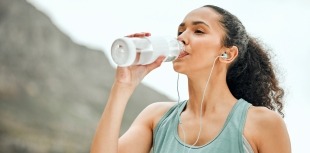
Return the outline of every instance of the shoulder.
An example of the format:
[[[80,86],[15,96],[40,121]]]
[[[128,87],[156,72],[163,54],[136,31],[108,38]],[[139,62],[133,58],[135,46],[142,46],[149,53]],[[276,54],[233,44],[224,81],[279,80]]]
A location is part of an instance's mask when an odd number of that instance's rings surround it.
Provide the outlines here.
[[[290,145],[288,133],[285,122],[280,114],[265,107],[255,107],[253,106],[249,108],[245,129],[245,135],[251,139],[252,143],[256,146],[258,150],[267,150],[271,148],[275,148],[280,147],[284,145],[290,147]]]
[[[152,127],[153,128],[155,128],[156,125],[166,112],[178,103],[176,102],[156,102],[149,105],[141,112],[139,116],[143,116],[144,119],[148,120]]]
[[[285,129],[285,123],[282,117],[276,112],[269,109],[265,107],[253,107],[253,106],[249,108],[247,120],[253,127],[257,133],[253,133],[255,134],[259,134],[256,136],[261,136],[259,137],[266,136],[268,137],[272,135],[263,135],[261,134],[275,133],[279,132],[280,129]]]
[[[279,126],[279,123],[284,124],[284,121],[282,117],[277,113],[276,112],[269,109],[265,107],[258,107],[252,106],[251,108],[250,106],[248,113],[248,118],[253,122],[251,123],[258,125],[256,126],[261,126],[262,128],[268,126],[266,127],[275,126]]]
[[[178,103],[174,102],[156,102],[154,103],[153,103],[147,106],[143,111],[144,112],[155,114],[162,114],[166,112],[175,105]]]

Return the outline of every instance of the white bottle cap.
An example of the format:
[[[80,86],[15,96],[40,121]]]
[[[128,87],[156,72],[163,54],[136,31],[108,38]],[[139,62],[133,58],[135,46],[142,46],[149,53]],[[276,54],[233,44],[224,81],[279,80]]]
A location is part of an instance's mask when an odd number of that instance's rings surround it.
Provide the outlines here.
[[[117,65],[123,67],[132,65],[134,63],[136,56],[136,49],[134,43],[129,39],[131,38],[124,37],[122,38],[116,39],[113,43],[111,47],[111,54],[112,58]]]

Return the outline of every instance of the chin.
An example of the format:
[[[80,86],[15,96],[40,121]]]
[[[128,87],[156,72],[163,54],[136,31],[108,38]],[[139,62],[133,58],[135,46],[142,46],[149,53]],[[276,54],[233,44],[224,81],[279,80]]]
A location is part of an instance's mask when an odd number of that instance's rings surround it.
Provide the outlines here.
[[[185,70],[185,66],[182,64],[178,62],[173,62],[173,67],[174,71],[176,71],[178,73],[184,74]]]

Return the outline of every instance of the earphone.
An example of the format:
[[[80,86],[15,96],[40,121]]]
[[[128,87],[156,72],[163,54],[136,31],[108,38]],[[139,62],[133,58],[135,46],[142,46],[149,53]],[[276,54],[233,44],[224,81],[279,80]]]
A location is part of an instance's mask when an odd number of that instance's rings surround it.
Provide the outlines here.
[[[225,51],[223,54],[222,53],[220,57],[224,58],[222,59],[227,59],[228,57],[227,53]]]
[[[200,106],[200,126],[197,138],[195,142],[188,148],[188,152],[186,153],[189,153],[192,148],[196,145],[201,135],[202,127],[202,107],[205,96],[205,93],[207,88],[213,71],[216,61],[219,57],[222,57],[223,59],[227,59],[228,57],[227,53],[225,51],[224,53],[219,56],[218,56],[214,59],[212,67],[204,89],[202,98]],[[186,142],[186,134],[182,124],[181,118],[180,117],[182,116],[179,116],[178,122],[183,134],[184,140],[185,144]],[[179,78],[179,74],[178,72],[177,85],[178,101],[178,114],[182,115],[180,114],[181,111],[179,106],[180,98],[178,87]],[[184,144],[184,147],[183,152],[184,152],[186,147]]]

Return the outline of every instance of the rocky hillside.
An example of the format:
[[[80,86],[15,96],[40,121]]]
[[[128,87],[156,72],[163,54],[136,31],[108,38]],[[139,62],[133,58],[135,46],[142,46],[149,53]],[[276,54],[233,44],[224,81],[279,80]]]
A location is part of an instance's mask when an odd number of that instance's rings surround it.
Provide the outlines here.
[[[69,153],[84,153],[88,152],[97,123],[105,104],[114,75],[114,69],[113,69],[102,51],[91,49],[75,43],[55,26],[48,17],[24,0],[1,0],[0,3],[0,152],[7,153],[60,153],[64,152]],[[126,111],[123,124],[122,131],[128,128],[131,122],[142,109],[151,102],[158,101],[167,100],[168,98],[143,85],[140,85],[131,99]]]

